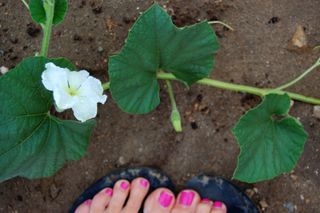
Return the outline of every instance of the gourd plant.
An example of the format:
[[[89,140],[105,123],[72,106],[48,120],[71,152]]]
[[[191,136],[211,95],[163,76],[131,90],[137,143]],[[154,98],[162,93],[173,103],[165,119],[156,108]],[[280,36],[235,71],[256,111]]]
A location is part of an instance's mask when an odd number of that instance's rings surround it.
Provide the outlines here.
[[[303,151],[308,136],[301,123],[295,118],[289,115],[292,100],[319,105],[320,99],[285,91],[289,87],[295,84],[306,75],[320,66],[320,59],[297,78],[277,88],[259,88],[224,82],[208,78],[214,66],[214,55],[219,48],[218,40],[210,24],[206,21],[190,26],[179,28],[173,24],[169,15],[158,4],[154,4],[138,18],[130,31],[124,47],[119,53],[109,58],[109,82],[101,84],[99,80],[89,77],[85,71],[69,72],[76,69],[68,59],[47,57],[52,26],[59,24],[64,19],[67,9],[67,0],[32,0],[28,3],[22,0],[29,10],[34,21],[42,26],[44,34],[40,55],[28,57],[6,74],[0,78],[0,180],[6,180],[18,176],[37,178],[53,175],[66,161],[80,159],[85,153],[95,122],[93,118],[96,114],[97,102],[104,103],[106,98],[102,93],[102,89],[111,91],[112,97],[123,111],[133,114],[144,114],[153,110],[160,104],[158,80],[165,81],[172,108],[171,121],[176,132],[182,131],[180,114],[175,99],[171,81],[178,81],[187,87],[198,84],[262,96],[262,102],[242,116],[232,131],[240,147],[240,153],[234,178],[246,182],[256,182],[270,179],[283,173],[290,172],[294,167]],[[73,76],[84,75],[85,83],[89,78],[94,83],[87,89],[94,91],[98,98],[92,104],[92,99],[78,99],[78,104],[74,100],[80,92],[90,96],[83,85]],[[49,113],[54,105],[58,111],[72,108],[77,120],[63,120]],[[64,87],[60,87],[59,80],[69,83]],[[64,100],[61,94],[69,94]],[[72,85],[81,85],[73,88]],[[88,110],[90,115],[85,114]]]

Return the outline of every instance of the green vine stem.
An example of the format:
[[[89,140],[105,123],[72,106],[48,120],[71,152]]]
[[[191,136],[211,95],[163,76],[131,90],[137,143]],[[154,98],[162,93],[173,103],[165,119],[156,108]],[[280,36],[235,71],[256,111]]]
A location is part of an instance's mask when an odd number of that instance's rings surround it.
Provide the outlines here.
[[[234,28],[233,28],[229,25],[221,21],[208,21],[208,24],[220,24],[224,26],[229,29],[229,30],[234,31]]]
[[[53,0],[44,0],[43,3],[44,8],[46,12],[46,21],[45,25],[41,25],[43,29],[43,33],[44,33],[42,44],[40,54],[40,56],[47,56],[48,53],[49,43],[51,35],[53,22],[54,13],[54,9],[55,1]]]
[[[248,86],[231,83],[205,78],[201,80],[200,80],[196,83],[200,84],[228,90],[239,92],[244,92],[256,95],[262,97],[270,93],[283,94],[285,93],[289,95],[292,99],[300,101],[307,103],[318,105],[320,105],[320,99],[309,97],[295,93],[280,90],[270,89],[264,89]],[[178,80],[173,74],[167,73],[158,73],[157,77],[158,79],[169,80]]]
[[[21,0],[22,2],[27,8],[29,11],[29,6],[27,2],[25,0]]]
[[[282,90],[287,88],[295,84],[299,81],[303,79],[303,78],[314,70],[318,67],[320,66],[320,57],[315,64],[314,64],[299,76],[293,80],[275,89],[278,90]]]
[[[299,81],[308,74],[315,69],[320,66],[320,57],[316,63],[309,68],[301,75],[297,78],[290,82],[284,85],[277,88],[260,88],[243,85],[225,82],[213,79],[205,78],[196,82],[196,83],[209,86],[218,88],[228,90],[239,92],[244,92],[256,95],[262,97],[270,93],[281,94],[285,93],[289,95],[291,99],[307,103],[316,105],[320,105],[320,99],[306,96],[299,94],[291,92],[284,91],[284,89],[291,86]],[[157,73],[157,78],[164,80],[179,80],[174,75],[170,73],[166,73],[161,71]],[[109,89],[110,83],[108,82],[103,84],[104,91],[105,90]],[[170,88],[171,85],[167,87]],[[170,96],[170,91],[169,94]],[[172,96],[173,98],[173,93]]]
[[[167,88],[167,89],[169,96],[172,107],[171,120],[173,126],[176,132],[182,132],[181,117],[179,112],[177,108],[176,102],[174,97],[173,90],[171,83],[169,80],[165,80]]]

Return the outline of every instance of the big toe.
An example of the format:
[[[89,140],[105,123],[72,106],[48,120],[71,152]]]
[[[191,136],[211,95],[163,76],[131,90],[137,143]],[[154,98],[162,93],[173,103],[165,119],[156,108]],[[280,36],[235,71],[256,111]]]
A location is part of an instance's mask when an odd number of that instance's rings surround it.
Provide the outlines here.
[[[172,213],[192,213],[196,212],[197,207],[200,201],[200,197],[198,193],[192,190],[185,190],[181,192],[180,192],[178,196],[177,201],[172,211]]]
[[[147,213],[167,213],[171,212],[175,202],[175,198],[173,192],[172,193],[169,189],[163,188],[159,188],[150,194],[147,199],[144,206],[144,212]]]

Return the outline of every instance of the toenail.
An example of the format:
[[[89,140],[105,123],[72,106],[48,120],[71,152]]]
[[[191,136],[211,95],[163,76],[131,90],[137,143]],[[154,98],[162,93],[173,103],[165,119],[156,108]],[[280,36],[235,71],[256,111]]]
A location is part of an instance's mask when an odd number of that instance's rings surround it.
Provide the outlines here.
[[[149,184],[149,182],[145,179],[141,179],[140,181],[140,185],[144,187],[145,188],[147,188]]]
[[[129,186],[129,184],[127,182],[123,181],[120,185],[120,186],[123,190],[127,190]]]
[[[107,194],[108,196],[112,196],[113,192],[113,190],[109,188],[104,191],[106,195]]]
[[[203,198],[201,202],[204,203],[208,204],[212,202],[211,200],[207,198]]]
[[[174,197],[170,194],[164,191],[162,192],[161,192],[160,196],[158,202],[159,200],[160,205],[166,208],[167,208],[171,205],[173,198]]]
[[[181,193],[179,199],[179,204],[182,205],[187,206],[191,206],[192,203],[195,195],[195,193],[191,191],[184,191],[182,192]]]
[[[90,206],[92,202],[93,201],[89,199],[85,201],[85,205]]]
[[[215,201],[213,205],[215,208],[222,208],[223,204],[223,203],[219,201]]]

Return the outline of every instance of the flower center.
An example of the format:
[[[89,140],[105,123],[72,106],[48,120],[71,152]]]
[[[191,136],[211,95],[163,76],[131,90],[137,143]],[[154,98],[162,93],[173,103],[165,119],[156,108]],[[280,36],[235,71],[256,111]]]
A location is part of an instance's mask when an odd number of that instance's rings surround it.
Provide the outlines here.
[[[78,90],[70,87],[69,88],[68,86],[67,91],[70,96],[77,96],[78,94]]]

